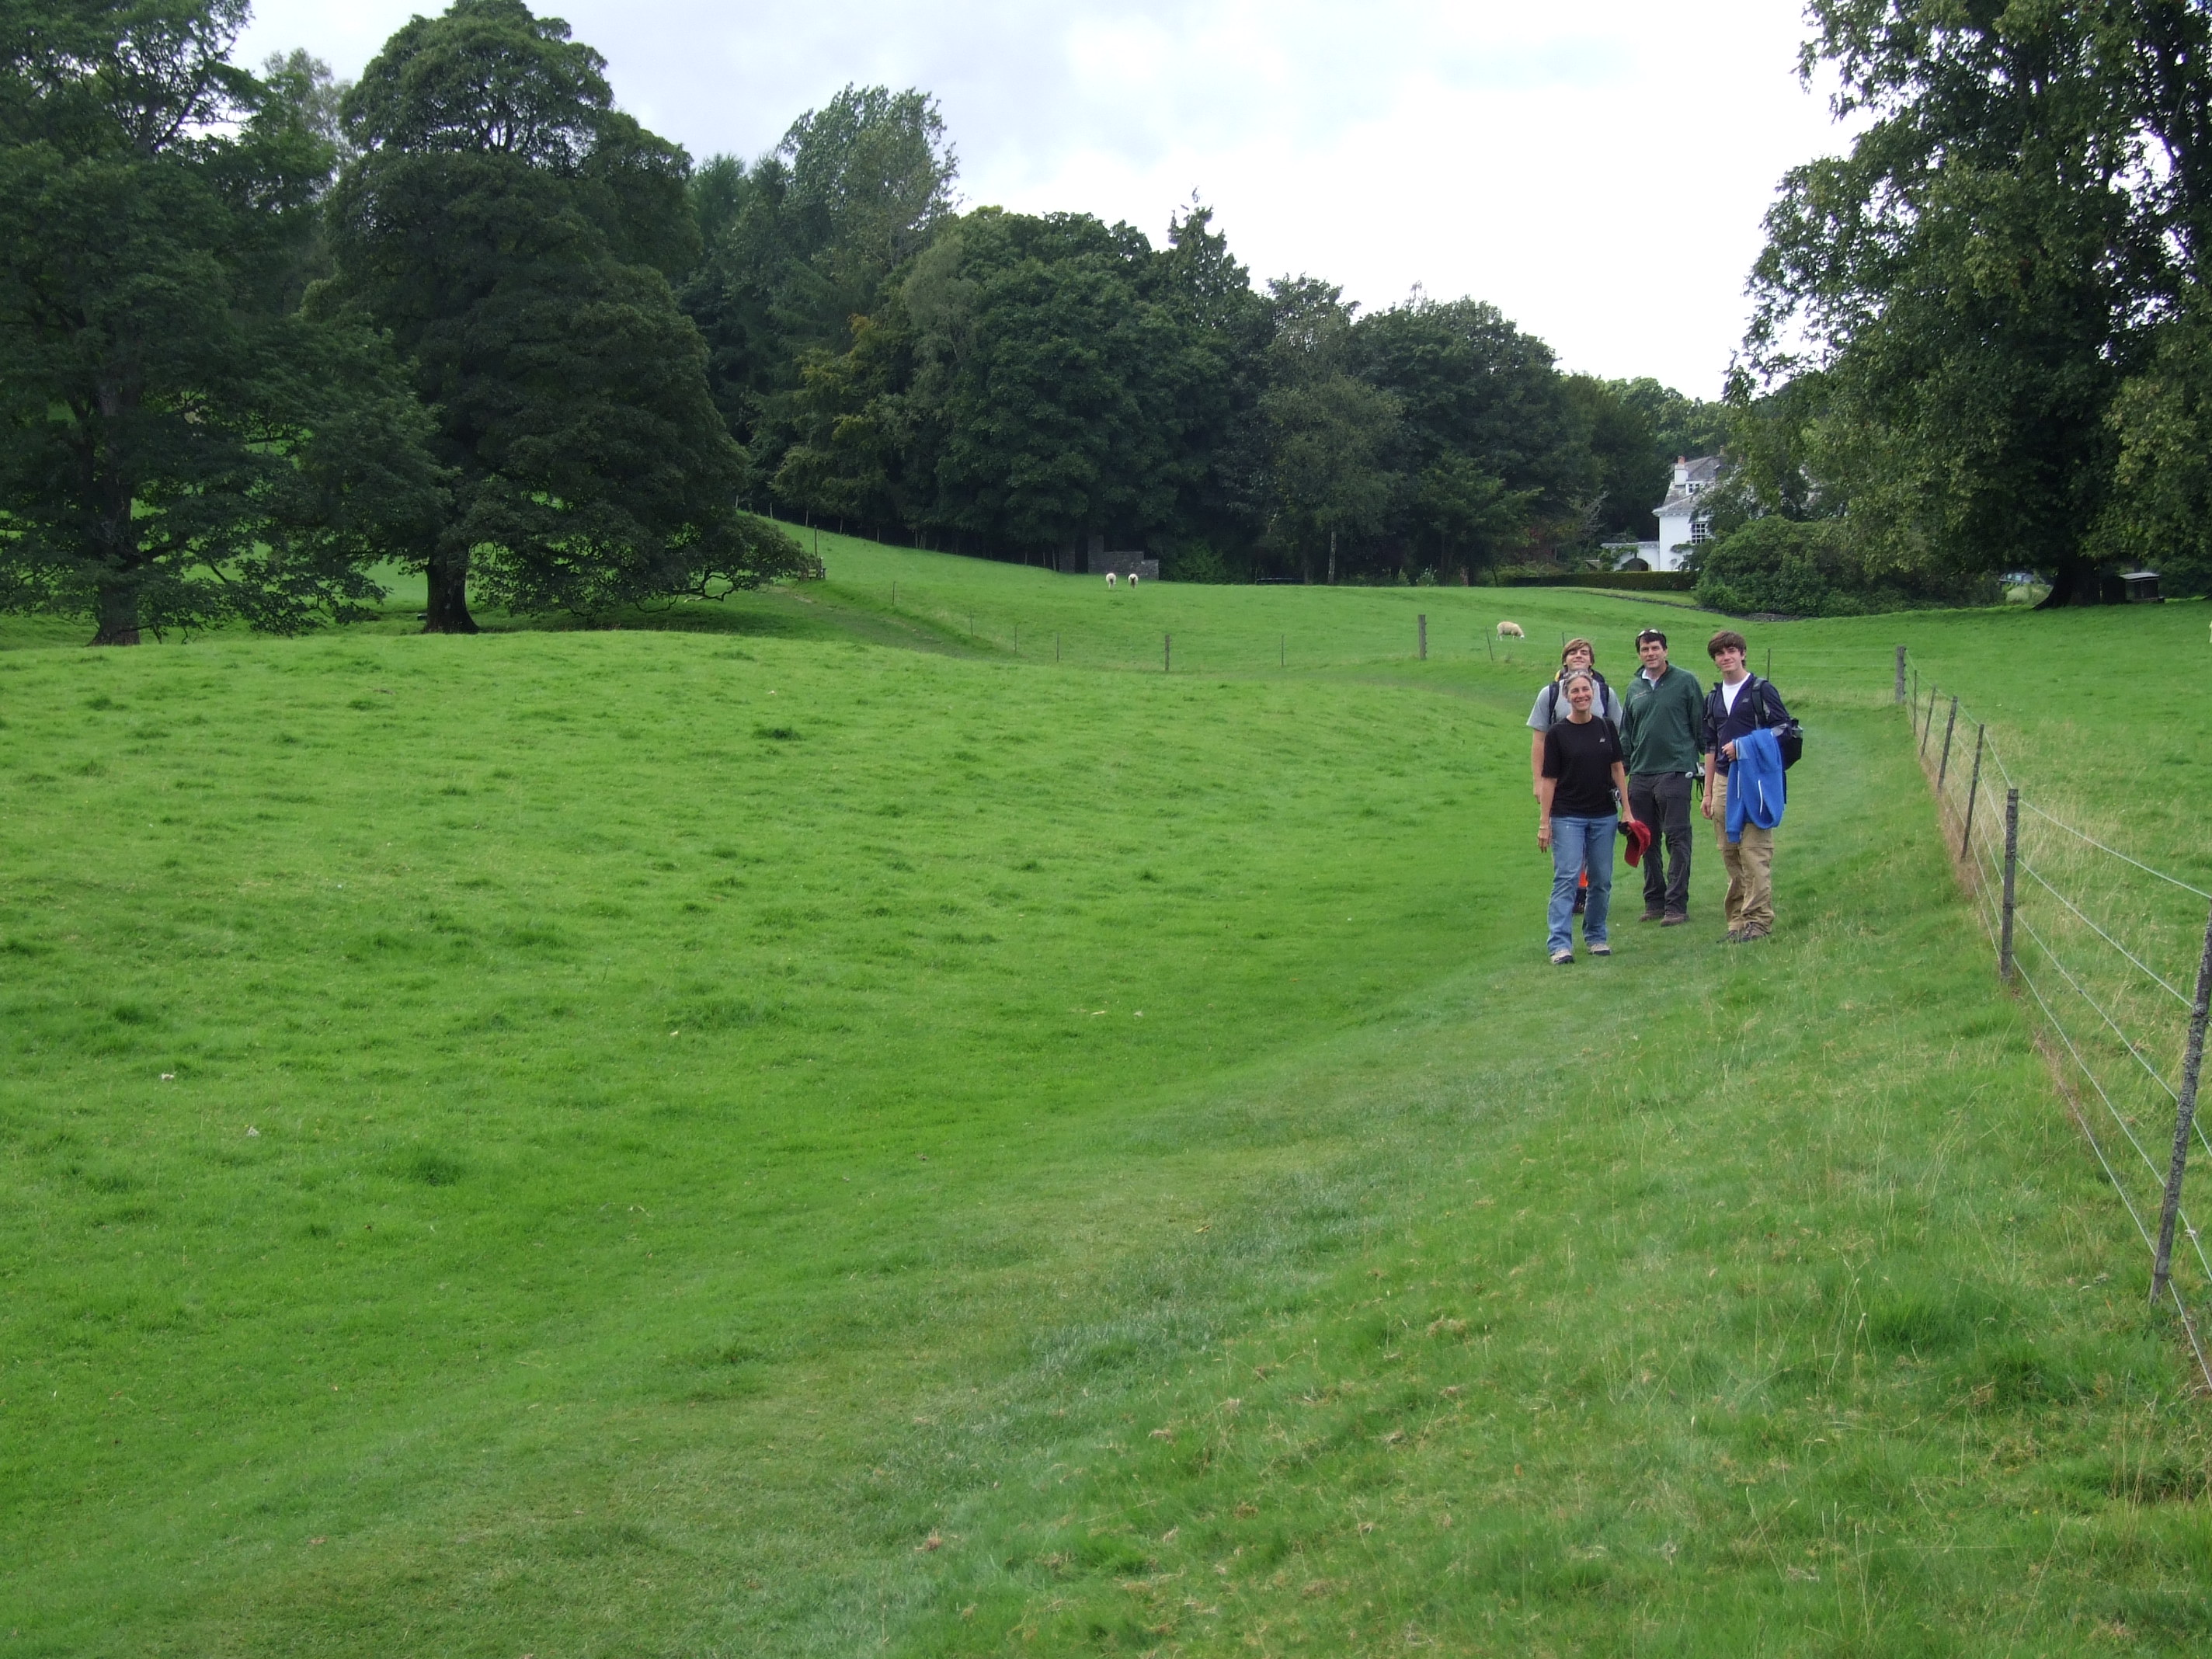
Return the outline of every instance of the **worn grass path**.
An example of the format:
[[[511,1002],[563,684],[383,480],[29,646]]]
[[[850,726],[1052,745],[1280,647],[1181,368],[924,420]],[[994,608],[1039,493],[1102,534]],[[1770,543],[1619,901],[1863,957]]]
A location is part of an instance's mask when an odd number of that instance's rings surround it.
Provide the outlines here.
[[[1784,933],[1749,957],[1719,946],[1709,851],[1691,930],[1620,929],[1613,962],[1545,967],[1524,759],[1528,666],[1402,648],[1407,595],[1301,595],[1338,643],[1307,675],[1056,672],[1011,641],[1079,599],[1032,573],[975,567],[975,604],[1004,606],[1004,647],[846,588],[744,600],[704,631],[420,640],[388,632],[117,653],[28,650],[1,656],[0,1085],[0,1653],[684,1654],[1075,1652],[2032,1653],[2196,1650],[2212,1632],[2203,1424],[2165,1325],[2141,1308],[2131,1239],[1953,894],[1900,727],[1849,636],[1795,635],[1851,669],[1794,683],[1820,737],[1779,860]],[[1183,592],[1184,615],[1256,644],[1285,609]],[[1607,620],[1628,602],[1542,596],[1529,626]]]

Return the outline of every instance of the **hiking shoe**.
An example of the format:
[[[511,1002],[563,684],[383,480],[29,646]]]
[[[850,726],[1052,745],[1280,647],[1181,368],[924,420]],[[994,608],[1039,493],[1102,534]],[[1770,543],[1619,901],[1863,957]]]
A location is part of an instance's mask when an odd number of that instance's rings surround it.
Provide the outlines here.
[[[1724,934],[1720,942],[1732,945],[1745,943],[1746,935],[1741,930],[1731,929]]]
[[[1640,920],[1644,922],[1662,922],[1666,920],[1666,914],[1660,908],[1648,908],[1642,915]]]
[[[1662,915],[1660,919],[1662,927],[1674,927],[1686,924],[1690,919],[1686,912],[1668,912]]]
[[[1551,952],[1550,961],[1553,965],[1571,965],[1574,961],[1574,955],[1571,950],[1563,949]]]
[[[1764,925],[1753,925],[1742,930],[1741,942],[1748,943],[1766,939],[1771,936],[1771,927]]]
[[[1593,957],[1609,957],[1612,953],[1609,944],[1606,942],[1585,945],[1588,953]]]

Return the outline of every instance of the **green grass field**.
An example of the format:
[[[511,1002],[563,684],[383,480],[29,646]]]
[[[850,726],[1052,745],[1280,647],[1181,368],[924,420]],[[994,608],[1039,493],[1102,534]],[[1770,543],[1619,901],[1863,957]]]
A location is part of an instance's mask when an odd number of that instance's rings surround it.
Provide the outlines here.
[[[419,638],[404,588],[384,623],[288,642],[231,637],[97,653],[45,623],[0,634],[0,1655],[1162,1654],[2190,1654],[2212,1641],[2212,1447],[2173,1323],[2145,1308],[2140,1250],[1956,890],[1889,679],[1894,643],[1984,708],[2013,755],[2126,845],[2200,879],[2206,610],[1917,616],[1754,629],[1813,736],[1778,858],[1778,936],[1748,954],[1718,944],[1718,860],[1701,837],[1692,928],[1640,928],[1630,877],[1613,961],[1547,967],[1523,717],[1563,630],[1590,633],[1624,677],[1633,628],[1658,617],[1696,668],[1710,616],[1569,591],[1101,588],[1085,580],[823,538],[832,580],[599,630]],[[1508,661],[1489,629],[1504,614],[1528,630]]]

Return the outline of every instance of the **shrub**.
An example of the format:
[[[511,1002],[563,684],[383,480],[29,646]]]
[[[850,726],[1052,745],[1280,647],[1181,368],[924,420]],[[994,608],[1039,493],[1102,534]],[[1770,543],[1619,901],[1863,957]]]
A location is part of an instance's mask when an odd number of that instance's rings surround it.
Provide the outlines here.
[[[1222,556],[1204,540],[1194,539],[1184,542],[1163,556],[1161,574],[1164,580],[1196,583],[1224,584],[1234,580],[1234,574]]]
[[[1919,571],[1869,572],[1842,520],[1802,521],[1769,517],[1753,520],[1704,551],[1698,561],[1694,597],[1699,606],[1741,615],[1765,612],[1810,617],[1854,616],[1919,608],[1948,607],[1993,602],[1996,597],[1992,578]]]

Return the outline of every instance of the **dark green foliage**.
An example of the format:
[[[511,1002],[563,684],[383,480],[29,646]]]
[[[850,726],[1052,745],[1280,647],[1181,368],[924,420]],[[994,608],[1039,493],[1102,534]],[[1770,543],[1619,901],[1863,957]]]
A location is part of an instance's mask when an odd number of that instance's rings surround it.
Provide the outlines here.
[[[313,246],[313,202],[328,179],[334,150],[312,124],[297,77],[270,88],[227,61],[246,10],[239,0],[125,9],[92,4],[9,9],[0,51],[0,606],[93,617],[98,643],[136,643],[141,632],[235,620],[282,632],[355,611],[378,592],[361,568],[394,551],[436,515],[441,492],[422,441],[428,429],[384,343],[355,320],[301,318],[292,310]]]
[[[1442,303],[1418,297],[1408,303],[1361,319],[1353,331],[1355,356],[1364,374],[1400,400],[1403,409],[1405,466],[1417,481],[1401,530],[1418,548],[1436,547],[1443,562],[1472,550],[1476,564],[1487,562],[1536,521],[1545,521],[1553,540],[1565,523],[1579,528],[1596,485],[1588,421],[1556,371],[1549,347],[1518,330],[1492,306],[1467,298]]]
[[[343,174],[331,206],[338,274],[312,297],[317,315],[365,314],[392,332],[439,422],[435,453],[454,474],[453,506],[416,560],[429,575],[429,629],[471,632],[465,593],[472,572],[481,594],[514,610],[598,613],[653,596],[744,586],[799,569],[794,544],[745,523],[736,509],[745,469],[706,391],[704,345],[669,288],[697,255],[682,152],[613,110],[599,56],[515,0],[460,0],[440,19],[416,18],[394,36],[345,101],[347,134],[362,153]]]
[[[1838,520],[1798,521],[1776,516],[1753,520],[1704,551],[1698,562],[1695,593],[1698,605],[1737,615],[1765,613],[1803,617],[1846,617],[1917,608],[1988,603],[1997,598],[1992,580],[1967,574],[1946,574],[1921,570],[1871,567],[1852,539],[1853,526]]]
[[[1664,492],[1666,463],[1705,408],[1646,381],[1627,389],[1563,380],[1547,348],[1481,302],[1415,301],[1362,319],[1325,281],[1283,277],[1257,295],[1203,205],[1175,217],[1163,245],[1083,215],[949,214],[953,159],[932,101],[919,93],[848,88],[828,109],[802,117],[776,150],[749,166],[720,156],[700,168],[689,190],[706,252],[682,292],[708,344],[713,394],[763,483],[786,513],[974,551],[1066,559],[1091,537],[1158,551],[1172,568],[1243,576],[1262,568],[1364,580],[1480,570],[1521,547],[1590,549],[1601,534],[1644,516]]]
[[[2121,386],[2108,418],[2118,441],[2113,495],[2090,545],[2093,553],[2161,572],[2161,589],[2169,598],[2212,593],[2212,343],[2201,295],[2192,294],[2188,307],[2160,330],[2153,357],[2142,371]]]
[[[1845,157],[1811,163],[1788,176],[1753,281],[1761,303],[1750,342],[1756,366],[1771,385],[1808,368],[1821,371],[1820,410],[1797,449],[1830,501],[1849,500],[1856,536],[1875,569],[1984,572],[2027,566],[2053,573],[2052,604],[2095,595],[2091,567],[2102,556],[2154,557],[2178,544],[2185,562],[2207,501],[2191,450],[2195,352],[2189,345],[2212,200],[2212,28],[2202,7],[2139,0],[2095,7],[1959,7],[1920,0],[1820,0],[1808,67],[1825,58],[1842,72],[1838,112],[1872,118]]]
[[[799,388],[801,367],[811,353],[840,354],[853,346],[854,319],[878,307],[884,280],[924,248],[949,213],[957,162],[933,100],[920,92],[848,86],[823,110],[808,112],[793,123],[777,149],[748,167],[729,155],[712,158],[691,181],[691,202],[706,252],[683,290],[684,303],[710,343],[709,377],[716,403],[765,472],[775,471],[789,441],[781,401]]]
[[[1364,565],[1366,546],[1382,530],[1405,484],[1400,465],[1405,403],[1362,374],[1354,354],[1352,308],[1343,303],[1340,289],[1309,277],[1269,284],[1272,334],[1263,358],[1266,388],[1257,405],[1266,441],[1265,541],[1273,549],[1293,558],[1308,582],[1324,556],[1328,581],[1337,580],[1341,539],[1347,564]]]
[[[1176,228],[1182,240],[1163,254],[1138,231],[1075,214],[1035,217],[991,209],[947,224],[869,315],[854,319],[851,347],[805,356],[802,387],[783,404],[786,447],[774,481],[779,497],[811,514],[900,524],[967,544],[1050,555],[1078,544],[1087,532],[1142,543],[1185,525],[1214,477],[1210,465],[1232,401],[1223,332],[1206,323],[1247,289],[1199,212]]]

